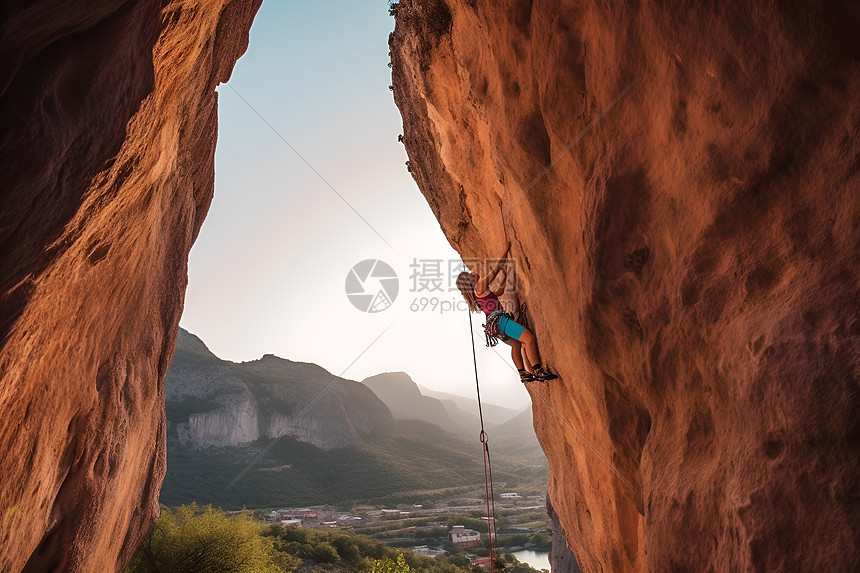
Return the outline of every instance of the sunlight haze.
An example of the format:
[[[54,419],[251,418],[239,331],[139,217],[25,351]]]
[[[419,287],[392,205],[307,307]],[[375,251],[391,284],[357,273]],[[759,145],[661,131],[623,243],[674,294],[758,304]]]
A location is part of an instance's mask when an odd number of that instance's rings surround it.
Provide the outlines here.
[[[451,307],[462,298],[454,291],[412,292],[412,261],[459,261],[405,166],[406,152],[397,139],[403,124],[392,97],[387,40],[394,23],[384,2],[272,2],[263,4],[251,30],[249,49],[238,63],[228,85],[219,86],[219,124],[214,201],[189,259],[189,283],[181,326],[200,337],[218,357],[234,361],[249,361],[269,352],[291,360],[317,363],[335,374],[357,380],[386,371],[406,371],[419,385],[474,398],[475,392],[468,319],[464,311],[439,313],[443,303]],[[345,281],[351,266],[365,259],[381,259],[393,266],[399,278],[399,296],[389,309],[373,314],[357,310],[345,296]],[[507,346],[487,350],[483,345],[482,316],[473,316],[483,399],[489,402],[516,408],[527,405],[528,396],[511,365]],[[361,216],[357,215],[329,186],[333,187]]]

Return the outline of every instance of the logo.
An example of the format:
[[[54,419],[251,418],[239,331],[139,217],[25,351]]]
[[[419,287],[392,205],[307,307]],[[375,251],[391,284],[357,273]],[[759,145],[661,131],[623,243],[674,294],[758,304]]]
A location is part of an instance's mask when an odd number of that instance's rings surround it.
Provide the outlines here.
[[[393,268],[384,261],[375,259],[367,259],[356,264],[350,269],[345,282],[345,291],[348,298],[355,307],[363,312],[374,313],[380,312],[390,307],[396,299],[399,291],[399,281]]]

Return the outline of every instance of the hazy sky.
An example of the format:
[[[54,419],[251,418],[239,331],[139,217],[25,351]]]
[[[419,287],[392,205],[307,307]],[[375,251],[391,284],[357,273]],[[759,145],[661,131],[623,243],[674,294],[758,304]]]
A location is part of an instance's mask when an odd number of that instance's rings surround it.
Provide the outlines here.
[[[423,386],[466,396],[475,396],[468,317],[464,310],[440,312],[439,307],[462,300],[458,292],[435,292],[413,292],[410,262],[438,261],[447,275],[448,260],[458,260],[404,164],[408,156],[397,139],[403,124],[392,97],[387,40],[394,23],[383,0],[291,2],[264,1],[251,30],[250,47],[237,64],[229,84],[219,87],[219,124],[214,201],[189,260],[189,284],[181,326],[200,337],[218,357],[245,362],[269,353],[293,360],[317,363],[334,373],[357,381],[379,372],[404,370]],[[345,295],[345,282],[352,265],[366,259],[380,259],[389,263],[399,277],[399,294],[393,305],[380,313],[366,313],[355,308]],[[484,348],[480,315],[474,315],[483,399],[516,408],[525,405],[529,399],[510,363],[508,347]],[[353,211],[321,177],[361,215]],[[441,303],[431,311],[433,296]]]

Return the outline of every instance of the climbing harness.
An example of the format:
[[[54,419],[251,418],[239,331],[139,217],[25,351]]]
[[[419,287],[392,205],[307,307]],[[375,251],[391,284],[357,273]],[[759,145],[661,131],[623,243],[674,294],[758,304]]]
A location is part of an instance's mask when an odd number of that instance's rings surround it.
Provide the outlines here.
[[[490,313],[487,317],[487,322],[483,326],[485,334],[487,347],[494,347],[501,341],[506,341],[509,337],[502,332],[499,326],[500,320],[504,317],[514,321],[513,315],[503,309],[499,309]]]
[[[481,428],[479,438],[483,446],[483,451],[485,482],[485,489],[487,512],[488,537],[491,573],[495,573],[495,556],[493,544],[496,532],[495,525],[494,494],[489,447],[489,438],[485,430],[483,416],[475,348],[474,333],[471,312],[467,310],[469,316],[470,336],[472,347],[474,371],[475,375],[477,398]]]

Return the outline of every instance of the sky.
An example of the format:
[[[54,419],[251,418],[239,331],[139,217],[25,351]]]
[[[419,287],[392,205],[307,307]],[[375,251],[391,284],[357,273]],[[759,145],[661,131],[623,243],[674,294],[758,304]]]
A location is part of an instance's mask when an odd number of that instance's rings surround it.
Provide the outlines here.
[[[448,268],[461,260],[448,243],[430,209],[404,165],[408,155],[396,138],[402,131],[402,119],[393,101],[387,42],[394,25],[384,0],[295,2],[264,1],[251,30],[249,49],[237,64],[229,83],[219,86],[219,127],[214,200],[189,258],[189,280],[181,326],[201,338],[218,357],[237,362],[257,359],[264,354],[318,364],[337,375],[357,380],[385,371],[405,371],[421,386],[470,397],[476,396],[468,315],[458,292],[448,290]],[[473,315],[482,399],[516,409],[528,405],[528,396],[511,364],[508,346],[487,349],[483,344],[482,315]],[[399,292],[390,307],[373,314],[357,309],[346,295],[346,279],[353,265],[368,259],[385,261],[398,276]],[[358,286],[376,293],[382,285],[371,277]],[[437,263],[442,271],[441,285],[435,284]]]

